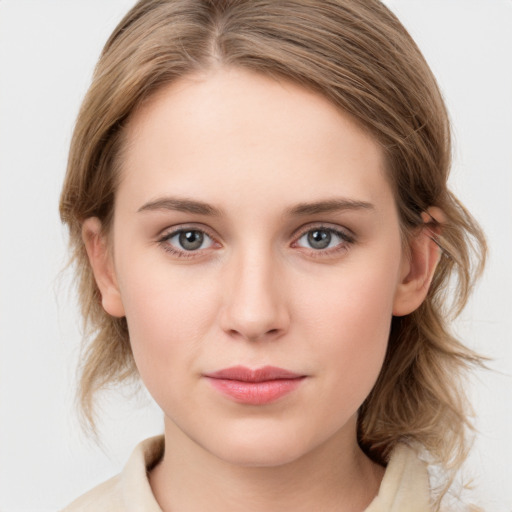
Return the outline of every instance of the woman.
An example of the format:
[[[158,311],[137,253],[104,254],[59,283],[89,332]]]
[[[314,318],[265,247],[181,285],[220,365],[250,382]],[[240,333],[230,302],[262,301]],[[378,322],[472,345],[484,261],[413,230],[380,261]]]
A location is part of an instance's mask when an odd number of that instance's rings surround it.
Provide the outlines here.
[[[454,471],[466,456],[467,411],[457,375],[479,359],[448,332],[447,279],[458,277],[453,309],[461,310],[484,259],[485,245],[479,226],[446,187],[450,158],[449,127],[445,108],[433,76],[417,48],[395,17],[378,1],[140,1],[121,22],[106,45],[77,122],[61,202],[61,217],[69,225],[85,319],[95,331],[88,344],[81,382],[81,405],[92,424],[94,393],[106,385],[139,375],[165,415],[165,435],[138,446],[123,473],[77,500],[67,510],[342,510],[395,511],[436,509]],[[430,489],[423,458],[447,472],[441,489]],[[479,259],[474,270],[470,264],[472,248]]]

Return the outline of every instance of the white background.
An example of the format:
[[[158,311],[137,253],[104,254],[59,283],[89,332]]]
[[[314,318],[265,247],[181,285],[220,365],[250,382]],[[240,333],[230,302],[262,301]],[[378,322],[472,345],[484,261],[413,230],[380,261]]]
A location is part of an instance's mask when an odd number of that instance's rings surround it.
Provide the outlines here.
[[[79,322],[68,273],[60,273],[66,262],[65,235],[58,218],[57,205],[73,123],[102,45],[123,14],[134,2],[130,0],[0,0],[0,512],[53,511],[94,485],[119,471],[136,442],[163,429],[158,409],[142,396],[121,399],[118,393],[105,403],[101,431],[103,450],[81,434],[73,406],[75,369],[80,338]],[[512,512],[512,376],[512,270],[512,0],[388,0],[390,5],[417,41],[438,78],[452,116],[455,143],[452,187],[486,229],[491,251],[487,272],[456,328],[470,346],[493,358],[492,372],[480,372],[471,387],[480,433],[466,471],[474,478],[477,500],[491,512]]]

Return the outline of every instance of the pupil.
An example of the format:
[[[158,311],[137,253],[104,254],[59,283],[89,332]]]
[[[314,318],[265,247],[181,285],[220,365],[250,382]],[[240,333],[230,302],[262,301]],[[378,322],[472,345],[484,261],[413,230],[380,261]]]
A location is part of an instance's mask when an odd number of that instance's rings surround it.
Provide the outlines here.
[[[323,230],[317,230],[311,231],[308,235],[308,241],[311,246],[316,249],[323,249],[329,246],[331,240],[331,236],[330,232]]]
[[[179,238],[179,242],[182,247],[186,250],[195,250],[200,248],[203,242],[204,237],[202,233],[198,231],[188,231],[180,233]]]

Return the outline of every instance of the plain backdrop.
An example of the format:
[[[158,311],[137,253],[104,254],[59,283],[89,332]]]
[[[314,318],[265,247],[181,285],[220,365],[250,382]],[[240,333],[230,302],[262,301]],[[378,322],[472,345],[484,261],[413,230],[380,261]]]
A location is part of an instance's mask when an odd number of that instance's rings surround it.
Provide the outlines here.
[[[0,0],[0,512],[40,512],[58,509],[89,488],[118,472],[137,441],[162,431],[163,422],[157,407],[143,394],[130,397],[130,392],[112,394],[103,401],[104,420],[100,426],[103,449],[81,433],[73,403],[76,366],[80,337],[80,322],[68,272],[61,273],[66,261],[66,236],[58,218],[57,205],[74,120],[103,43],[134,0]],[[492,358],[490,372],[479,372],[468,388],[475,404],[479,434],[465,472],[474,478],[476,500],[492,512],[512,512],[512,406],[512,351],[511,347],[512,313],[512,0],[391,0],[387,1],[417,41],[438,78],[453,120],[454,160],[451,186],[486,229],[491,252],[487,271],[456,328],[470,346]]]

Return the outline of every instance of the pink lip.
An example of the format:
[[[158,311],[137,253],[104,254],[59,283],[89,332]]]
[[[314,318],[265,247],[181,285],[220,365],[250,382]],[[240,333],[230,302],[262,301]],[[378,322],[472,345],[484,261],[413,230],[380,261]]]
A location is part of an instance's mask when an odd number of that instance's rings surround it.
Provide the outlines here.
[[[297,388],[305,377],[296,373],[276,367],[268,366],[253,370],[242,366],[235,366],[211,373],[205,375],[212,386],[223,394],[233,399],[237,402],[252,405],[261,405],[271,403],[288,394]]]

